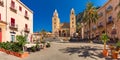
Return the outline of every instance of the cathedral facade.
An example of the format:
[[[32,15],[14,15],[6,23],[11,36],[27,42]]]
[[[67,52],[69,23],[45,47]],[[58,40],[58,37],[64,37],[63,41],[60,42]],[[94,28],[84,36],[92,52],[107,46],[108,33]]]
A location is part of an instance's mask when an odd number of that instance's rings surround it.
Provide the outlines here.
[[[57,10],[54,11],[52,19],[52,34],[56,37],[71,37],[75,34],[73,33],[76,33],[76,18],[74,9],[72,8],[70,12],[70,23],[60,23],[60,20]]]

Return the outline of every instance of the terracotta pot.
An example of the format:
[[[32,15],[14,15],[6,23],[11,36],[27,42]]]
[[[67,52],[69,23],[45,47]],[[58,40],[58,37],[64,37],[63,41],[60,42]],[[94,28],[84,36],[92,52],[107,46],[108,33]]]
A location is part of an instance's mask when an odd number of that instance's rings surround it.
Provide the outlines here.
[[[10,55],[14,55],[15,54],[11,51],[10,50]]]
[[[29,53],[27,52],[25,52],[21,54],[20,57],[23,58],[30,56],[29,55]]]
[[[2,52],[5,52],[5,49],[2,49]]]
[[[1,52],[2,48],[0,48],[0,50]]]
[[[108,46],[110,50],[116,49],[115,48],[115,47],[111,45]]]
[[[103,56],[106,57],[108,56],[108,51],[109,50],[105,49],[103,51]]]
[[[114,51],[112,51],[112,55],[111,55],[113,59],[118,59],[118,52]]]
[[[19,57],[19,53],[18,52],[14,52],[14,56],[15,56]]]
[[[8,50],[5,51],[7,52],[5,53],[10,54],[10,51]]]

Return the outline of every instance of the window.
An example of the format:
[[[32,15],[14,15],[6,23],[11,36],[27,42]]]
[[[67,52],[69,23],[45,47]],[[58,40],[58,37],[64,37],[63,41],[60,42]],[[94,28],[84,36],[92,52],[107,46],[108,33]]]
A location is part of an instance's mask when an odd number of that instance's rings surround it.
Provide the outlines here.
[[[74,20],[74,18],[71,19]]]
[[[1,19],[1,13],[0,15],[0,21]]]
[[[15,19],[13,18],[11,18],[11,26],[15,26]]]
[[[28,13],[25,9],[25,16],[28,16]]]
[[[74,25],[71,26],[74,28]]]
[[[53,19],[56,21],[56,18]]]
[[[22,7],[20,5],[19,7],[19,11],[22,11]]]
[[[74,22],[72,20],[72,24],[74,24]]]
[[[11,41],[14,42],[15,40],[15,35],[11,35]]]
[[[11,8],[15,8],[15,2],[13,1],[11,1]]]
[[[109,16],[108,19],[108,21],[112,21],[112,16]]]
[[[29,25],[25,24],[25,28],[28,28],[28,26]]]

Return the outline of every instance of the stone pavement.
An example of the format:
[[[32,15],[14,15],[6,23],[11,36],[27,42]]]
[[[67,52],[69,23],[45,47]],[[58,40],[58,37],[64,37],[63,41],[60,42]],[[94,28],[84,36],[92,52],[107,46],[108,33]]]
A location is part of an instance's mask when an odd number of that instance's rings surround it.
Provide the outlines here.
[[[89,43],[59,43],[53,42],[52,41],[51,46],[52,47],[44,49],[38,52],[32,53],[29,55],[29,57],[22,59],[9,55],[8,55],[4,53],[0,52],[0,60],[111,60],[110,57],[106,58],[103,57],[101,53],[103,48],[103,45],[99,44]]]

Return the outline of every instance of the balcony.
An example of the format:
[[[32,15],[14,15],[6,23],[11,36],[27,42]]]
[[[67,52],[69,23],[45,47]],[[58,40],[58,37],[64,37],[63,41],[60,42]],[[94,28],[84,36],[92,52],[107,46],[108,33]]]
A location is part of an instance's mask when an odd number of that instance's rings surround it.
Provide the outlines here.
[[[16,13],[17,13],[17,12],[16,8],[15,8],[11,6],[10,9],[12,11]]]
[[[7,22],[6,22],[2,20],[0,20],[0,25],[7,25]]]
[[[99,23],[98,28],[102,28],[103,26],[103,24],[101,23]]]
[[[101,12],[97,14],[99,15],[98,16],[99,18],[103,16],[103,13]]]
[[[4,2],[1,0],[0,1],[0,6],[4,7],[2,6],[4,6]]]
[[[92,30],[96,30],[98,28],[94,25],[92,28]]]
[[[30,29],[28,28],[24,28],[24,32],[29,33],[30,31]]]
[[[106,10],[107,13],[113,10],[113,7],[110,5],[109,5]]]
[[[9,26],[10,29],[16,31],[18,31],[18,25],[16,24],[14,25],[10,23]]]
[[[108,18],[107,25],[115,23],[113,21],[113,20],[112,16],[111,16],[109,17]]]
[[[24,16],[25,18],[29,20],[29,17],[28,16]]]

